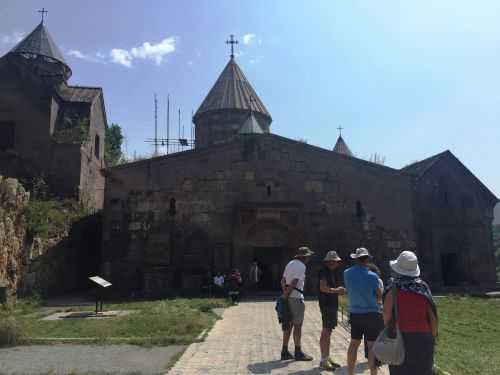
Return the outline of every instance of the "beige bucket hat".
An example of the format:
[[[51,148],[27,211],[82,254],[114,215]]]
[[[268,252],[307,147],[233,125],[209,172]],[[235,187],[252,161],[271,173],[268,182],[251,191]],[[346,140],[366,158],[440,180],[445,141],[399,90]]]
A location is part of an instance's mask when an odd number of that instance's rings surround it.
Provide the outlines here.
[[[304,246],[301,247],[300,246],[295,256],[296,257],[304,257],[311,256],[315,253],[308,247]]]
[[[338,255],[336,251],[328,251],[323,260],[324,262],[333,261],[339,262],[343,260],[338,256]]]
[[[353,259],[357,259],[363,257],[370,257],[371,259],[371,256],[369,252],[366,248],[361,247],[356,249],[355,253],[351,253],[350,256]]]

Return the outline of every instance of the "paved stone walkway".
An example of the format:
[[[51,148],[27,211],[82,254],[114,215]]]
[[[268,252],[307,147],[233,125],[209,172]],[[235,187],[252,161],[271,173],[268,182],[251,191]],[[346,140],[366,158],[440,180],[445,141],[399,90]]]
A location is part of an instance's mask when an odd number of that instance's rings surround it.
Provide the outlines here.
[[[166,366],[171,358],[186,347],[180,346],[145,348],[128,345],[110,345],[104,346],[82,345],[52,345],[48,346],[23,346],[12,348],[0,349],[0,374],[49,374],[60,375],[74,373],[123,373],[160,374],[165,372]]]
[[[218,321],[204,342],[192,344],[173,368],[169,371],[167,375],[194,375],[209,374],[226,375],[249,374],[278,374],[299,375],[332,374],[318,368],[320,355],[318,342],[321,329],[321,318],[317,302],[309,300],[306,304],[306,316],[303,331],[302,346],[306,352],[314,357],[314,362],[279,361],[282,336],[276,317],[274,309],[274,302],[243,302],[238,306],[225,310],[222,320]],[[349,337],[348,332],[342,328],[338,327],[332,336],[332,345],[331,356],[344,367],[335,371],[335,374],[347,374],[346,367],[346,355]],[[369,370],[363,353],[359,352],[358,359],[360,361],[355,374],[369,374]],[[385,366],[379,371],[379,375],[388,375],[388,370]],[[289,347],[293,350],[293,338]]]

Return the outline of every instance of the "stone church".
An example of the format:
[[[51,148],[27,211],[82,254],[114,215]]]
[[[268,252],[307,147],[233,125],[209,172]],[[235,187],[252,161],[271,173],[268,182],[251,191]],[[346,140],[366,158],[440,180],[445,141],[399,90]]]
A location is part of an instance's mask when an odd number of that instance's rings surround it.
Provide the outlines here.
[[[42,21],[30,34],[4,56],[0,58],[0,174],[19,178],[29,185],[42,178],[48,185],[51,194],[63,198],[75,198],[89,208],[99,209],[103,208],[104,184],[105,180],[101,171],[104,167],[104,140],[107,123],[102,89],[98,87],[69,86],[68,81],[72,73],[61,52],[51,37]]]
[[[341,136],[332,151],[273,134],[271,130],[272,117],[232,56],[194,116],[196,131],[195,149],[108,168],[105,191],[102,272],[123,293],[139,291],[151,296],[168,295],[180,290],[198,292],[208,274],[238,268],[246,278],[251,262],[257,260],[264,272],[261,286],[270,290],[278,288],[282,270],[299,246],[307,245],[317,252],[309,271],[307,290],[314,293],[315,269],[327,250],[337,250],[344,259],[358,246],[368,247],[387,278],[389,274],[387,262],[407,248],[418,253],[425,278],[436,287],[486,286],[496,282],[491,227],[494,206],[498,200],[449,150],[399,170],[355,158]]]

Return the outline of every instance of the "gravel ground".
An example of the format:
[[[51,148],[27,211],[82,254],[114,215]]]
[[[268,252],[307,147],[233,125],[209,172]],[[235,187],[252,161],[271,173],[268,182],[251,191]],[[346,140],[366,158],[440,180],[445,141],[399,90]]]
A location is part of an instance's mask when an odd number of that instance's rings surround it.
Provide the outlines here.
[[[75,373],[98,372],[121,373],[138,372],[145,374],[160,374],[166,372],[166,366],[172,357],[183,350],[186,346],[175,346],[148,348],[128,345],[93,346],[80,345],[56,345],[52,346],[22,346],[14,348],[0,349],[0,374],[37,374],[51,372],[55,375],[62,375],[71,372]]]

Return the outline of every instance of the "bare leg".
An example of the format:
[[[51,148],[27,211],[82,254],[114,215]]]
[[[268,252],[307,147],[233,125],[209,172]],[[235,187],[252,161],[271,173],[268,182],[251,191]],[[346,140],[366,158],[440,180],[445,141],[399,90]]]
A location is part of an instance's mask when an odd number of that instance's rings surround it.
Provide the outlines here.
[[[362,340],[357,340],[351,339],[350,346],[349,344],[347,356],[348,368],[348,375],[354,375],[354,370],[356,363],[357,358],[357,354],[361,341]]]
[[[294,327],[290,327],[288,330],[284,331],[283,332],[283,347],[288,348],[289,341],[291,336],[292,328]]]
[[[373,341],[367,341],[368,347],[368,362],[370,370],[370,374],[373,375],[377,375],[378,371],[377,366],[376,368],[376,363],[374,354],[372,350],[372,347],[374,343]]]
[[[302,326],[301,324],[299,325],[294,325],[293,328],[293,336],[295,347],[296,348],[300,348],[301,346],[301,330]]]
[[[333,329],[323,328],[321,334],[320,339],[320,343],[321,359],[325,359],[329,358],[330,348],[330,342],[332,330]]]

